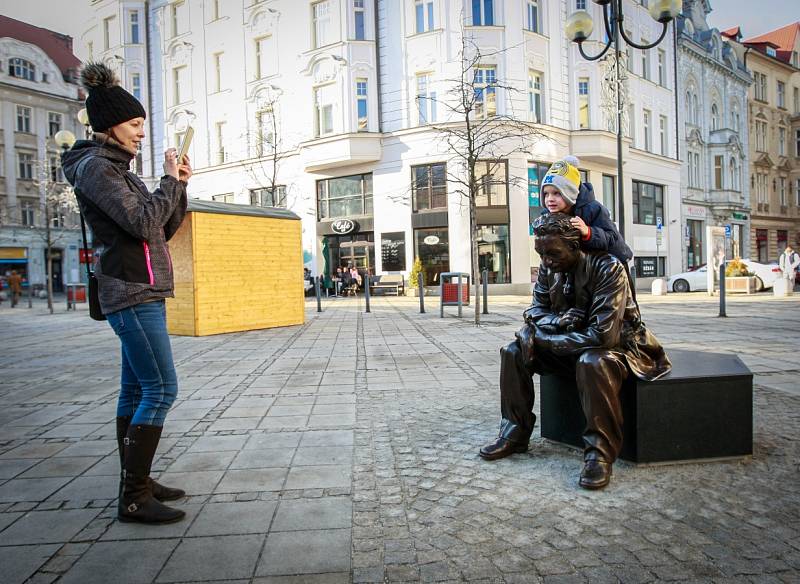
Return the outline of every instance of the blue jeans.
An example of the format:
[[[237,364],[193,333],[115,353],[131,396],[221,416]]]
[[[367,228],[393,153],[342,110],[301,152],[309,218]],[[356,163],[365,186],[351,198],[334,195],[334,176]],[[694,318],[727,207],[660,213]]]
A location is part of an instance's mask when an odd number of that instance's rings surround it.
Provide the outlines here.
[[[122,349],[121,385],[116,416],[132,416],[131,424],[163,426],[166,415],[177,395],[177,376],[173,361],[170,342],[166,327],[166,315],[165,302],[161,300],[137,305],[106,315],[108,322],[120,340]]]

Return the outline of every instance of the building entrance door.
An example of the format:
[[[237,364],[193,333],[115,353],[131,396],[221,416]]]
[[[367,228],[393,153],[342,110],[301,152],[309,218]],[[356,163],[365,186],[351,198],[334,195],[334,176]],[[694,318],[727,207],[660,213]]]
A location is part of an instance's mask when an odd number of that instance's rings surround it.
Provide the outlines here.
[[[337,266],[343,268],[355,266],[359,272],[365,272],[370,271],[374,263],[374,242],[360,241],[352,241],[350,242],[341,242],[339,246],[339,260]]]

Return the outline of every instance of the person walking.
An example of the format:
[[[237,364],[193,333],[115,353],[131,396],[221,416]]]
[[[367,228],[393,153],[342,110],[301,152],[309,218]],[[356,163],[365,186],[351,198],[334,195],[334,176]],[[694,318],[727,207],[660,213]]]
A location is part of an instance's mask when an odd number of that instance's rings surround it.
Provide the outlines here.
[[[793,249],[791,245],[787,245],[779,259],[779,266],[784,277],[787,281],[788,289],[789,291],[793,290],[796,278],[797,270],[798,266],[800,266],[800,255]]]
[[[93,132],[92,139],[78,141],[61,157],[66,179],[74,186],[81,210],[101,248],[95,266],[101,310],[121,342],[121,378],[116,420],[118,445],[122,470],[118,506],[118,518],[122,521],[159,524],[180,521],[185,515],[184,511],[167,506],[161,502],[179,499],[186,494],[183,490],[162,486],[150,477],[151,466],[160,438],[167,413],[177,396],[178,384],[166,323],[165,298],[174,296],[173,270],[167,242],[176,232],[184,219],[187,207],[187,183],[193,173],[188,158],[178,161],[176,149],[170,148],[164,154],[164,175],[152,193],[129,167],[145,137],[145,110],[137,99],[120,86],[114,72],[101,63],[87,63],[81,72],[81,81],[87,92],[86,109]]]
[[[16,307],[22,292],[22,277],[14,270],[12,270],[8,278],[8,287],[9,285],[11,308]]]

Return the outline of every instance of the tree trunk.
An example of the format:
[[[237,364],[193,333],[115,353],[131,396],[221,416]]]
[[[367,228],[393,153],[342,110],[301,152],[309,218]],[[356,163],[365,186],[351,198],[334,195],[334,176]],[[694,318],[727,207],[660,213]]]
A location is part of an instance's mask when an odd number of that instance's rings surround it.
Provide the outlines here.
[[[474,316],[475,326],[480,325],[480,289],[478,273],[479,273],[477,233],[477,228],[476,207],[475,196],[470,196],[470,223],[471,245],[471,275],[474,286],[475,294],[475,318]]]
[[[45,202],[45,222],[46,244],[46,254],[47,256],[45,264],[46,276],[47,303],[50,314],[54,313],[53,303],[52,268],[52,236],[50,218],[50,210],[48,204]]]

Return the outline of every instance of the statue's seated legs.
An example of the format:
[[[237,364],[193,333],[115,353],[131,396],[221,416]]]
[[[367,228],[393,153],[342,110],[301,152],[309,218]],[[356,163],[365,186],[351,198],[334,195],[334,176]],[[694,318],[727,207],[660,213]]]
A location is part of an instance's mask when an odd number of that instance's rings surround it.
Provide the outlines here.
[[[487,460],[493,460],[526,451],[536,418],[533,411],[535,396],[532,375],[536,373],[550,373],[575,376],[587,423],[583,436],[585,465],[580,484],[586,488],[601,488],[607,484],[611,474],[611,465],[619,454],[622,444],[622,412],[619,395],[623,382],[629,373],[624,356],[619,352],[597,349],[587,350],[578,357],[557,355],[547,352],[538,352],[532,360],[526,361],[519,340],[515,341],[501,349],[501,367],[500,380],[502,417],[498,439],[480,449],[480,456]]]

